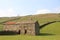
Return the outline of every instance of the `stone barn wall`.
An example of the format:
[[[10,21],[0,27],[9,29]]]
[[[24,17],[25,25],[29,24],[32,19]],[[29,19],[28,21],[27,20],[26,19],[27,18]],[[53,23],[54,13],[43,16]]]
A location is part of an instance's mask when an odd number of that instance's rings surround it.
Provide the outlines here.
[[[39,25],[37,21],[35,22],[30,22],[32,21],[28,22],[27,21],[25,22],[19,22],[11,24],[9,24],[9,22],[4,24],[4,26],[3,30],[6,31],[14,31],[20,34],[24,34],[31,35],[35,35],[39,34]],[[10,21],[10,23],[11,23],[11,22]]]
[[[17,32],[19,28],[19,25],[13,24],[15,25],[9,25],[11,24],[7,25],[9,24],[5,25],[4,26],[3,30],[6,31],[16,31]]]

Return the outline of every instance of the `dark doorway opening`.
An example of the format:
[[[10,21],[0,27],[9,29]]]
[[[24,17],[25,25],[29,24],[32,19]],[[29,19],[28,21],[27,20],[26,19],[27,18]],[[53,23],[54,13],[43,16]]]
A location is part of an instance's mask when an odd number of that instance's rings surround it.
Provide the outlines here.
[[[19,35],[21,32],[21,30],[19,30],[18,33]]]
[[[25,34],[27,34],[27,30],[25,30]]]

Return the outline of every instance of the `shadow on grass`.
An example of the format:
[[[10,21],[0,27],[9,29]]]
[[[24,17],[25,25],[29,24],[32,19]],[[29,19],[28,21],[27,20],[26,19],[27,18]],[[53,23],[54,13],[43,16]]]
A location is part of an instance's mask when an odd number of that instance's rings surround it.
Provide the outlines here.
[[[0,31],[0,36],[5,35],[18,35],[18,33],[17,32],[9,31]]]
[[[18,32],[8,31],[0,31],[0,36],[5,36],[16,35],[21,35],[17,33]],[[41,33],[38,35],[36,36],[51,36],[56,34],[45,33]]]
[[[36,36],[52,36],[56,34],[46,33],[41,33],[38,35]]]

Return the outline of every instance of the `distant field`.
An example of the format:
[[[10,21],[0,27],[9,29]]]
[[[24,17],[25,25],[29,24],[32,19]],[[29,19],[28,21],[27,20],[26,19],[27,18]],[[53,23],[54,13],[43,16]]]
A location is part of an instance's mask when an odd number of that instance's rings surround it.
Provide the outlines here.
[[[52,23],[43,27],[44,28],[40,29],[40,32],[41,34],[37,36],[33,36],[23,35],[0,35],[0,40],[60,40],[60,22],[54,22],[56,23]],[[32,19],[33,20],[38,20],[38,21],[40,25],[51,21],[60,21],[60,16],[56,14],[52,14],[48,15],[50,14],[46,14],[44,15],[38,15],[30,16],[20,17],[20,19],[14,20],[12,21],[16,22],[19,21]],[[3,25],[1,23],[0,26],[0,32],[3,28]]]

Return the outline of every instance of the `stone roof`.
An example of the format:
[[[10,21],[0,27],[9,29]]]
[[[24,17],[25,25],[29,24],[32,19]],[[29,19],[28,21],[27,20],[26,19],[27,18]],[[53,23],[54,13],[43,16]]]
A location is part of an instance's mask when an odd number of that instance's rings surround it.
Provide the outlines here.
[[[27,20],[29,21],[25,21],[17,22],[18,23],[35,23],[37,21],[33,21]]]
[[[6,24],[16,24],[16,22],[5,22],[7,23],[3,23]]]
[[[38,21],[31,21],[27,20],[29,21],[25,21],[15,22],[10,22],[12,21],[8,22],[4,23],[5,24],[9,24],[7,25],[11,24],[9,25],[14,24],[21,24],[30,23],[34,23]]]

